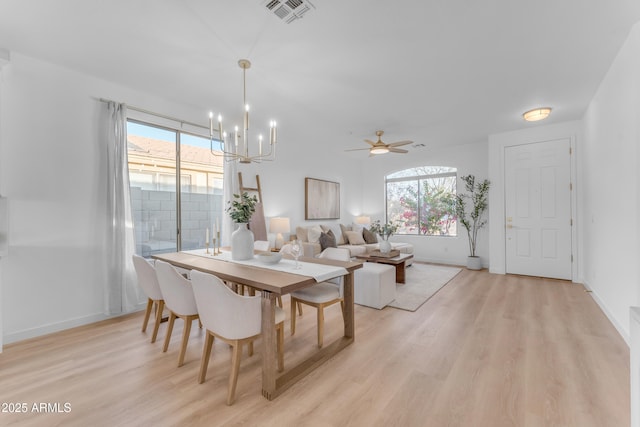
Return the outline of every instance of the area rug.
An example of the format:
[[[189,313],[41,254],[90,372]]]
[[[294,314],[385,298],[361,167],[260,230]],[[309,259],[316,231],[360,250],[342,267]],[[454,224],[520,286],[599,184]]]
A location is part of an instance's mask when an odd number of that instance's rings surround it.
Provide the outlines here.
[[[458,268],[435,265],[415,263],[406,269],[406,284],[396,284],[396,299],[387,306],[409,311],[415,311],[421,306],[462,270]]]

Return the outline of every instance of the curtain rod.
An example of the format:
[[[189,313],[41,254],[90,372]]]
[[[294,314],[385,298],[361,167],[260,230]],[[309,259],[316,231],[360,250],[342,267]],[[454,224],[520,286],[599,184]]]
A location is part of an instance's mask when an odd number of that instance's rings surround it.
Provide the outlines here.
[[[142,108],[129,105],[125,103],[124,105],[129,109],[146,114],[147,114],[161,118],[174,121],[179,123],[182,125],[186,124],[192,126],[200,128],[209,130],[211,128],[202,125],[177,118],[171,116],[165,115],[148,110]],[[99,98],[99,101],[107,103],[110,102],[118,102],[103,98]]]

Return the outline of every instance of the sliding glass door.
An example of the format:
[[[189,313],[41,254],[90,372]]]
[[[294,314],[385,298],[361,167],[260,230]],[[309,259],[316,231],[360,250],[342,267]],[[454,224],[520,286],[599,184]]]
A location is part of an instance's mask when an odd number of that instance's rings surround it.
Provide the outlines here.
[[[211,153],[209,139],[177,130],[129,120],[127,129],[129,174],[137,254],[147,257],[154,254],[201,248],[205,247],[207,228],[212,239],[216,222],[220,223],[220,216],[222,212],[222,158]]]

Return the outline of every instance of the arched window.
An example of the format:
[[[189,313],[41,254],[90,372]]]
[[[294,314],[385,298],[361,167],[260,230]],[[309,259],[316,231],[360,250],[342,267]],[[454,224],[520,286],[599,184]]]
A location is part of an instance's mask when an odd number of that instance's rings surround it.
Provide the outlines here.
[[[426,166],[402,170],[386,176],[386,215],[387,221],[392,221],[400,226],[396,234],[438,236],[456,236],[457,232],[455,212],[455,205],[457,172],[457,168],[436,166]]]

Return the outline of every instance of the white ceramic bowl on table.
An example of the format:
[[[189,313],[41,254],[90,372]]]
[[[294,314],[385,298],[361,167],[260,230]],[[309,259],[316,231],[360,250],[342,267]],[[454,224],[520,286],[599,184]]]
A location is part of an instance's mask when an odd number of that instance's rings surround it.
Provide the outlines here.
[[[266,264],[275,264],[279,262],[282,258],[282,254],[275,252],[273,253],[260,253],[256,255],[255,256],[255,260],[256,259],[260,262]]]

